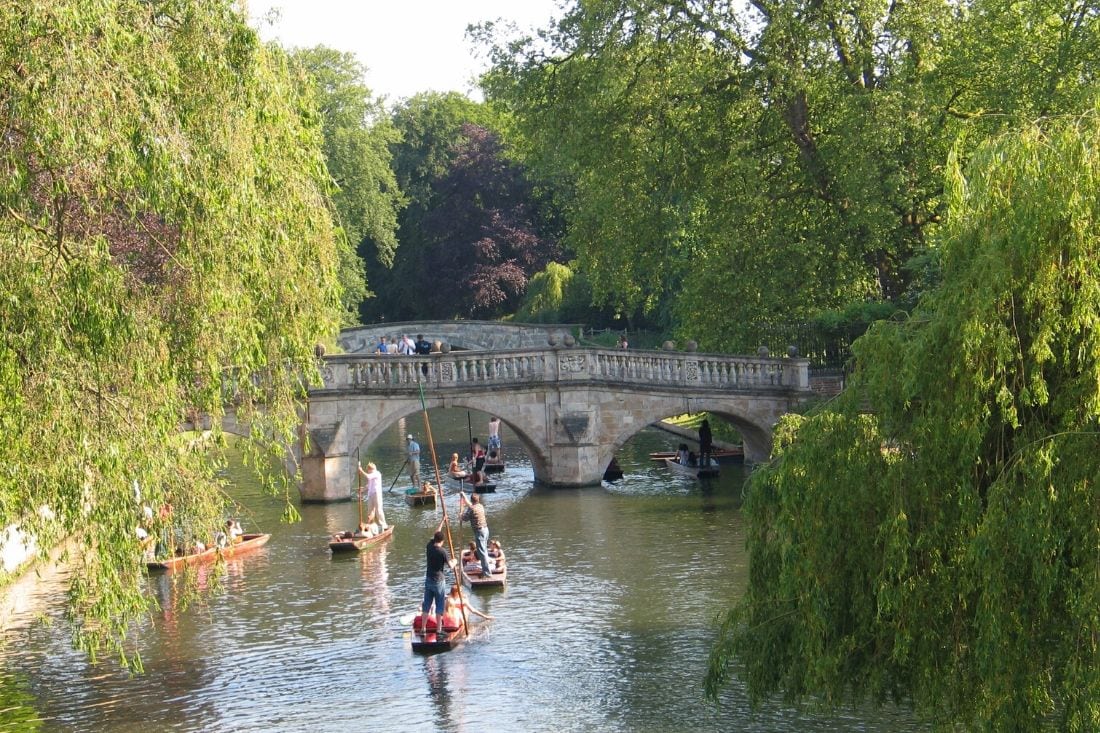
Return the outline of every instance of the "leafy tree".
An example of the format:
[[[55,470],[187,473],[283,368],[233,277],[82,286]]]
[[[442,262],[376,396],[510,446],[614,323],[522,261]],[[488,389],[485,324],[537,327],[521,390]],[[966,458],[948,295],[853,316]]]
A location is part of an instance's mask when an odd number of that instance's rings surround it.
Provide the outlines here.
[[[304,69],[317,99],[323,123],[325,157],[328,170],[336,185],[332,201],[347,241],[340,240],[340,280],[344,292],[345,324],[357,322],[360,305],[368,294],[364,258],[368,249],[378,263],[391,266],[396,248],[397,214],[404,202],[392,170],[390,147],[399,137],[380,100],[375,99],[363,82],[365,68],[349,53],[319,46],[292,51],[292,59]]]
[[[528,278],[559,255],[552,216],[524,169],[509,158],[499,135],[491,130],[493,112],[458,95],[433,95],[416,96],[395,112],[395,124],[404,137],[393,151],[398,181],[411,200],[400,221],[401,243],[391,276],[379,288],[379,297],[367,307],[375,319],[497,317],[515,309],[526,288]]]
[[[0,525],[19,524],[43,552],[64,537],[76,566],[69,593],[76,642],[94,657],[106,650],[128,659],[126,624],[147,607],[136,529],[144,503],[155,509],[172,503],[174,517],[151,522],[153,534],[179,527],[182,541],[205,538],[221,523],[224,500],[210,459],[180,444],[179,431],[188,414],[209,413],[216,427],[227,407],[282,459],[281,443],[293,437],[302,376],[314,373],[313,348],[319,336],[334,331],[338,312],[337,249],[328,203],[320,121],[288,71],[287,60],[277,49],[264,47],[229,0],[181,0],[170,4],[131,0],[91,3],[8,3],[0,17],[0,91],[5,104],[0,150],[0,425]]]
[[[526,142],[524,162],[565,196],[566,245],[593,285],[594,296],[630,312],[637,307],[710,348],[754,349],[763,333],[775,325],[804,321],[853,301],[900,298],[911,286],[907,261],[923,252],[942,215],[942,167],[960,131],[968,130],[964,151],[1024,117],[1078,110],[1095,78],[1098,16],[1094,1],[931,0],[919,3],[760,0],[743,4],[712,0],[596,0],[573,5],[556,26],[531,39],[499,37],[491,24],[479,30],[494,56],[494,70],[484,79],[490,101],[506,107]]]
[[[952,160],[946,200],[949,216],[942,234],[942,285],[922,299],[910,319],[879,323],[855,345],[857,369],[850,390],[828,409],[805,418],[787,417],[777,431],[775,460],[753,477],[748,493],[750,581],[746,595],[726,620],[712,659],[706,690],[713,697],[737,661],[755,697],[776,693],[831,702],[862,698],[910,700],[945,728],[998,731],[1100,729],[1100,500],[1096,452],[1100,436],[1100,270],[1100,109],[1081,118],[1048,120],[977,148],[963,176],[957,156]]]

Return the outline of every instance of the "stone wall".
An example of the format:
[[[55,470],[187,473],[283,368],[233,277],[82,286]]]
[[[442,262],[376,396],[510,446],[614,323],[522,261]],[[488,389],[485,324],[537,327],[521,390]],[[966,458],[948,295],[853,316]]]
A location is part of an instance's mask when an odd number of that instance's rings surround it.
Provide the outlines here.
[[[418,321],[368,325],[342,330],[337,340],[346,353],[355,354],[372,352],[383,335],[392,340],[406,334],[415,340],[417,334],[423,334],[426,340],[433,343],[438,340],[452,348],[471,350],[488,350],[538,348],[545,348],[553,337],[560,342],[565,336],[582,327],[580,324],[521,324],[496,321],[480,321],[453,320],[449,321]]]

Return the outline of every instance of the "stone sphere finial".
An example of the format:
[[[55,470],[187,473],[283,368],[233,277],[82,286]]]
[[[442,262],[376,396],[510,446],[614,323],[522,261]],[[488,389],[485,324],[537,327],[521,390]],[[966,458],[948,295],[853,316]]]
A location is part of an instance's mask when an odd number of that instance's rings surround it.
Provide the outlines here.
[[[451,349],[451,345],[447,342],[443,342],[440,347],[440,351],[445,354],[450,353]]]
[[[675,350],[676,346],[674,341],[670,340],[667,340],[663,343],[662,348],[667,351],[671,351]]]
[[[557,332],[549,332],[547,339],[548,345],[552,347],[556,347],[559,342],[559,338]]]
[[[684,350],[687,352],[696,352],[698,348],[698,343],[694,340],[687,340],[684,345]]]
[[[799,354],[798,345],[792,344],[787,346],[787,355],[791,358],[797,358]]]
[[[765,346],[760,346],[757,351],[758,357],[763,358],[768,358],[770,355],[770,350]]]
[[[576,341],[574,337],[571,333],[566,333],[563,338],[563,344],[567,347],[572,347],[575,345]]]

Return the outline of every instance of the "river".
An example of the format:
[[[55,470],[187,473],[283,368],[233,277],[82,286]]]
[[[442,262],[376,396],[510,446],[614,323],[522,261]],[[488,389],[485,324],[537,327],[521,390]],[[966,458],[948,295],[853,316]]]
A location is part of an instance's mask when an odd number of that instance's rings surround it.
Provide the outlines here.
[[[704,483],[671,476],[648,460],[648,452],[675,448],[678,437],[646,427],[617,456],[626,476],[615,484],[572,490],[535,488],[529,462],[505,426],[501,429],[508,471],[495,477],[499,491],[486,497],[491,534],[500,538],[508,557],[508,588],[474,593],[472,604],[495,619],[474,626],[468,643],[449,653],[426,657],[413,654],[401,619],[414,611],[422,598],[424,547],[441,516],[437,509],[406,507],[401,498],[402,478],[385,500],[386,519],[397,527],[390,543],[355,557],[332,557],[325,538],[357,522],[357,503],[301,506],[302,522],[280,524],[281,508],[240,465],[231,467],[232,494],[241,504],[244,529],[273,533],[266,548],[226,564],[227,574],[215,584],[200,570],[198,599],[186,605],[171,576],[151,575],[147,582],[161,607],[133,628],[132,644],[140,650],[145,672],[132,677],[112,659],[93,665],[71,648],[63,617],[63,578],[43,580],[36,589],[37,603],[4,636],[0,657],[0,731],[340,731],[595,731],[599,732],[816,731],[916,732],[927,727],[906,709],[868,707],[825,713],[775,702],[752,710],[743,687],[734,681],[716,707],[702,699],[701,684],[719,615],[745,586],[747,562],[740,509],[744,467],[725,465],[721,477]],[[442,469],[452,452],[466,452],[469,418],[483,444],[488,415],[464,410],[434,410],[429,417]],[[387,488],[403,462],[403,434],[412,431],[429,454],[422,415],[398,422],[361,456],[378,464]],[[454,527],[456,543],[472,539],[468,525]]]

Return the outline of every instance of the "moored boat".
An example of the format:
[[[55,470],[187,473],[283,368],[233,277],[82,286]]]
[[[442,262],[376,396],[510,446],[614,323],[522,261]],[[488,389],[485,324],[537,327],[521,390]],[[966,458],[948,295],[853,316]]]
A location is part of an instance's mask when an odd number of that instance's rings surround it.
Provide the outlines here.
[[[378,545],[392,537],[395,528],[391,525],[373,535],[360,535],[350,532],[345,532],[333,536],[328,544],[333,553],[344,552],[361,551]]]
[[[472,484],[472,477],[467,477],[460,479],[452,477],[451,478],[461,489],[481,494],[490,493],[495,493],[497,488],[495,483]]]
[[[712,458],[709,466],[691,465],[687,465],[681,464],[672,458],[667,458],[663,461],[670,471],[679,475],[696,478],[706,478],[717,477],[719,474],[719,464]]]
[[[720,464],[727,463],[739,462],[744,460],[744,453],[742,448],[720,449],[716,448],[712,450],[711,458]],[[650,459],[655,462],[660,463],[669,458],[675,458],[677,454],[673,451],[663,451],[659,452],[654,452],[649,454]]]
[[[219,556],[229,559],[235,558],[260,548],[267,543],[271,536],[270,534],[255,533],[242,535],[240,541],[224,547],[212,546],[200,552],[178,555],[160,560],[146,561],[147,570],[156,571],[173,571],[184,567],[216,561]]]

